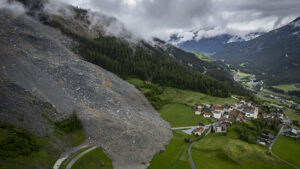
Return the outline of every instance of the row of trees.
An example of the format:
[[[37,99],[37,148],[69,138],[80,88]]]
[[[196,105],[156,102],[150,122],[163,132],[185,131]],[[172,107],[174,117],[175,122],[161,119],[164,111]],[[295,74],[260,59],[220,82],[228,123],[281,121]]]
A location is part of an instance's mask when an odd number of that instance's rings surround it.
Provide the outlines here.
[[[267,122],[262,119],[256,119],[258,120],[253,120],[252,119],[251,124],[247,123],[243,123],[233,126],[233,130],[238,134],[239,138],[240,139],[252,144],[256,143],[257,138],[259,138],[263,130],[267,130],[273,132],[271,133],[276,133],[280,130],[279,129],[280,122],[276,121],[273,121]]]

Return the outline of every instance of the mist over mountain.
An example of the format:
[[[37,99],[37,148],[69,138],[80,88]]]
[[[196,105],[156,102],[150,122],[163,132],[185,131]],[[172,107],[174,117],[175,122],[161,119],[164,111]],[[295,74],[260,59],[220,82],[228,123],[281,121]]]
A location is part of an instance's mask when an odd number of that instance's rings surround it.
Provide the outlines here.
[[[198,32],[194,32],[192,38],[188,39],[181,34],[175,34],[170,37],[168,41],[170,43],[184,50],[189,51],[203,53],[209,56],[213,55],[222,50],[225,44],[230,43],[247,41],[257,37],[263,34],[264,33],[260,33],[256,32],[247,34],[243,36],[227,34],[220,34],[212,35],[205,37],[206,36],[198,38]]]

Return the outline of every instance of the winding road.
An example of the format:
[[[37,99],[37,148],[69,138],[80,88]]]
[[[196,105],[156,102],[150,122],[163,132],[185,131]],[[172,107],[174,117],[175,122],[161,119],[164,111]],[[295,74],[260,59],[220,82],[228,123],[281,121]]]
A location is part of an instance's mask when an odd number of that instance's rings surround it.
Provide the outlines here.
[[[70,155],[75,153],[81,149],[82,149],[88,146],[88,144],[86,140],[85,142],[79,145],[68,150],[62,154],[61,154],[60,158],[56,161],[53,167],[53,169],[59,169],[65,159],[66,161],[67,157],[68,159]]]
[[[171,128],[171,130],[177,130],[188,129],[192,128],[199,127],[198,124],[197,126],[193,126],[181,127]]]
[[[288,165],[292,166],[293,168],[300,169],[300,168],[293,164],[289,162],[282,159],[272,152],[272,148],[274,144],[282,132],[282,131],[284,127],[283,125],[273,141],[272,142],[269,146],[269,151],[271,155],[283,162],[287,164]]]
[[[66,159],[70,158],[77,152],[82,149],[87,147],[92,144],[89,140],[86,140],[86,141],[79,145],[75,147],[69,149],[65,152],[60,155],[60,157],[55,163],[53,167],[53,169],[60,169],[60,168],[62,164]],[[81,157],[87,153],[98,147],[94,146],[90,148],[79,154],[68,164],[67,168],[70,169],[75,162]]]
[[[191,153],[191,149],[193,145],[194,144],[200,140],[208,135],[211,131],[211,130],[210,126],[209,129],[204,136],[204,137],[201,137],[196,140],[189,145],[188,153],[189,155],[190,161],[190,165],[192,169],[197,169],[197,168],[193,160]]]
[[[73,165],[74,165],[76,161],[86,154],[93,150],[97,148],[97,146],[94,146],[90,148],[76,156],[75,158],[71,160],[69,164],[67,165],[66,169],[71,169]]]

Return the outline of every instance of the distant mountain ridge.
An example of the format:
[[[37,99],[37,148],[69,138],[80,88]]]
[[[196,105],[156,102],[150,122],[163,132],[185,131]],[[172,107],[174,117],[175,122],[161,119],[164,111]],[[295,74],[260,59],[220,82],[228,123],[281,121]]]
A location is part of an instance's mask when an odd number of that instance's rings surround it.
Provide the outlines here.
[[[197,39],[197,35],[198,31],[194,32],[194,36],[191,40],[183,41],[183,37],[182,37],[178,34],[173,34],[168,41],[170,43],[175,45],[181,49],[188,51],[203,53],[210,56],[222,50],[225,44],[230,43],[237,42],[241,42],[249,40],[264,34],[260,32],[250,33],[243,37],[235,35],[226,34],[222,34],[210,37],[204,37],[200,39]]]
[[[278,29],[269,32],[254,39],[245,42],[235,43],[230,43],[225,45],[223,49],[215,55],[213,57],[217,59],[224,59],[228,63],[232,64],[236,68],[255,74],[259,78],[265,80],[269,84],[297,83],[300,82],[300,18],[298,18],[286,25]]]

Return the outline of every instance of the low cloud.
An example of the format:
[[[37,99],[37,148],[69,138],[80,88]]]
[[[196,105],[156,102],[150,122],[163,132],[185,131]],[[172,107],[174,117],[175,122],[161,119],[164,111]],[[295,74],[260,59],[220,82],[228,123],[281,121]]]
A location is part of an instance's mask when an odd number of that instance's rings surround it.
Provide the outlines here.
[[[66,4],[59,0],[50,0],[46,2],[43,7],[43,10],[48,13],[53,15],[66,16],[68,17],[73,16],[73,12],[67,7],[70,6]]]
[[[300,0],[253,0],[249,1],[241,0],[188,0],[138,0],[66,0],[71,4],[97,11],[116,17],[124,23],[126,27],[134,33],[146,38],[157,36],[166,40],[171,34],[178,33],[182,34],[184,39],[192,38],[190,31],[200,31],[197,37],[198,39],[223,33],[227,33],[239,35],[245,35],[252,32],[265,32],[281,26],[291,21],[300,15]]]
[[[26,11],[26,10],[22,4],[18,2],[12,1],[13,2],[9,2],[6,0],[1,0],[0,3],[0,9],[4,9],[8,10],[12,12],[17,16],[21,15],[27,12]]]
[[[57,4],[67,3],[78,7],[88,9],[92,11],[115,17],[125,25],[118,22],[112,22],[112,24],[106,27],[106,33],[113,29],[110,34],[117,35],[122,35],[122,31],[125,27],[134,35],[149,39],[155,36],[167,40],[172,34],[177,33],[185,40],[193,38],[199,39],[207,37],[214,36],[225,33],[241,36],[245,36],[252,32],[266,32],[284,25],[296,18],[300,16],[300,0],[252,0],[250,1],[240,0],[161,0],[49,0],[47,5],[45,6],[45,10],[53,14],[62,13],[67,14],[70,12]],[[14,11],[18,14],[22,14],[25,10],[23,6],[18,3],[8,3],[6,0],[0,2],[0,8],[5,8]],[[197,36],[193,37],[190,32],[197,32]],[[93,15],[90,20],[94,20]]]

